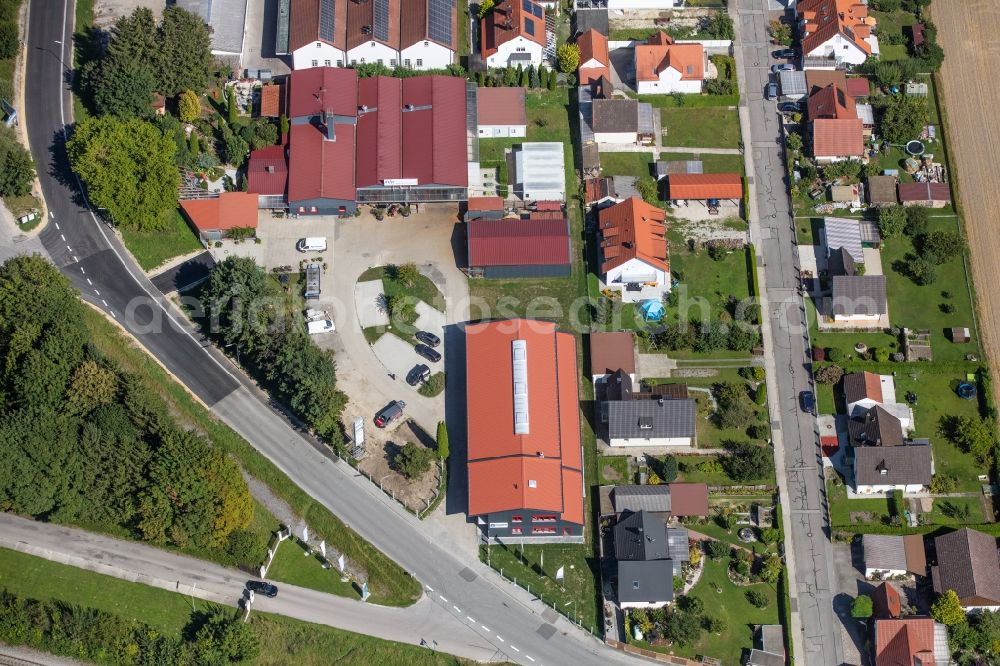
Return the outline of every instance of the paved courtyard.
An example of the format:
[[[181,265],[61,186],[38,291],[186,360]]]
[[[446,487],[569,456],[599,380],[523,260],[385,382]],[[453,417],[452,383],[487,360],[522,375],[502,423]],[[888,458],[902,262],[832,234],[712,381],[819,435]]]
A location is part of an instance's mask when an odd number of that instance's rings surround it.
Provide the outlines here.
[[[355,301],[357,317],[359,324],[363,329],[375,326],[384,326],[389,324],[389,317],[387,311],[379,304],[384,291],[383,281],[380,279],[356,283],[355,290]]]

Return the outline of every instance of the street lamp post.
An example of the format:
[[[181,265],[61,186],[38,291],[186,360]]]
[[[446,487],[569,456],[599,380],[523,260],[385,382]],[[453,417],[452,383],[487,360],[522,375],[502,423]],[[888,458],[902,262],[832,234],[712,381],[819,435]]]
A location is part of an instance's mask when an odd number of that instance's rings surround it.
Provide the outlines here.
[[[224,346],[227,348],[235,346],[237,365],[241,367],[241,364],[239,354],[238,343],[233,342]]]

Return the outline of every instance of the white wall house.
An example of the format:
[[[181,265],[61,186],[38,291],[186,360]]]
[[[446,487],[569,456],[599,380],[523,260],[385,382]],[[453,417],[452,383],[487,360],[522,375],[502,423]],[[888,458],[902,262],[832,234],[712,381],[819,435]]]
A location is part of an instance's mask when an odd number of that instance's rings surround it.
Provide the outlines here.
[[[476,90],[478,135],[482,138],[518,138],[526,136],[527,118],[525,99],[525,89],[520,87],[483,87]]]
[[[700,94],[702,90],[702,80],[683,80],[678,70],[669,67],[660,71],[658,80],[637,81],[637,94],[669,94],[677,92],[687,94]]]
[[[602,416],[606,420],[607,428],[606,440],[611,447],[650,447],[693,446],[696,438],[696,410],[695,401],[691,399],[676,399],[672,400],[617,400],[603,403]]]
[[[345,55],[344,51],[328,43],[321,41],[317,41],[296,49],[292,54],[293,62],[293,69],[303,69],[312,67],[333,66],[345,66]]]
[[[899,490],[906,494],[923,492],[930,483],[934,472],[934,466],[932,448],[929,443],[921,444],[910,443],[902,446],[853,446],[854,461],[855,493],[864,495],[883,494]]]
[[[401,50],[399,54],[399,62],[402,66],[418,70],[439,69],[444,69],[455,62],[455,52],[443,45],[426,39]]]
[[[623,291],[626,285],[630,283],[641,283],[657,290],[662,294],[669,293],[670,289],[669,271],[638,258],[634,257],[608,271],[605,275],[605,281],[608,288],[617,291]],[[629,298],[629,292],[622,292],[622,302],[635,302]]]
[[[842,64],[857,65],[864,63],[870,55],[853,40],[846,37],[843,32],[838,32],[831,38],[821,43],[811,44],[807,41],[805,43],[810,45],[811,51],[803,53],[807,57],[831,58]],[[877,56],[879,52],[877,38],[873,35],[866,40],[872,50],[872,55]]]
[[[398,65],[399,60],[399,52],[390,46],[374,40],[371,40],[349,50],[346,57],[348,65],[379,63],[389,67],[394,67]]]
[[[519,35],[512,39],[497,46],[497,51],[486,58],[487,68],[505,68],[509,64],[516,66],[520,64],[526,67],[530,63],[537,67],[543,63],[543,55],[544,47],[538,43]]]

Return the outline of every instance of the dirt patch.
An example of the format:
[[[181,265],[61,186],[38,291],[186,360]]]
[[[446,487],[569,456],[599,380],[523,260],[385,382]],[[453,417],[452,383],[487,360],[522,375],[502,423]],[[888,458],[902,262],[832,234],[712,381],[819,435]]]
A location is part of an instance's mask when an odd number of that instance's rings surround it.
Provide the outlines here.
[[[719,374],[717,369],[711,368],[679,368],[672,371],[671,377],[682,377],[701,378],[714,377]]]
[[[421,479],[410,480],[396,470],[393,464],[394,457],[401,447],[408,442],[418,443],[431,448],[435,448],[434,439],[413,421],[406,421],[391,431],[378,430],[374,433],[366,432],[366,444],[367,455],[359,464],[359,468],[386,492],[412,510],[417,511],[423,510],[434,497],[438,487],[440,470],[436,463]]]
[[[611,481],[616,481],[622,478],[620,473],[613,467],[609,465],[603,466],[602,474],[604,479]]]
[[[1000,174],[996,162],[996,149],[1000,141],[1000,114],[995,113],[1000,103],[1000,89],[989,80],[1000,68],[1000,50],[994,47],[995,36],[1000,28],[1000,6],[993,0],[966,0],[962,2],[940,0],[932,5],[932,17],[938,29],[938,40],[947,55],[937,81],[947,112],[945,129],[950,143],[950,160],[958,178],[959,196],[971,253],[971,265],[974,281],[981,287],[992,283],[1000,256],[1000,220],[994,215],[1000,204]],[[991,365],[995,370],[1000,348],[1000,291],[984,288],[976,293],[982,344]],[[1000,400],[1000,383],[993,382],[994,397]]]

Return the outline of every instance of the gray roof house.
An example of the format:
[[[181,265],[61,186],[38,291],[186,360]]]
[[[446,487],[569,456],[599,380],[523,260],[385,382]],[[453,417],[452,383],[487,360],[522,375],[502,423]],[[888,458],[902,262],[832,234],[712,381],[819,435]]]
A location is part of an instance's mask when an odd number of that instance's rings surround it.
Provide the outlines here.
[[[783,630],[781,625],[761,625],[754,631],[754,646],[749,655],[745,666],[785,666],[785,656]]]
[[[247,0],[176,0],[176,6],[202,18],[209,27],[211,52],[215,55],[223,56],[238,68],[242,67],[241,60],[244,43],[245,21],[247,10]]]
[[[1000,559],[998,555],[996,537],[966,527],[935,538],[935,548],[938,564],[932,568],[933,587],[936,592],[943,593],[950,589],[955,591],[964,609],[987,609],[994,610],[1000,606]]]
[[[621,561],[617,562],[618,588],[618,600],[621,608],[644,607],[660,607],[673,601],[673,568],[671,560],[653,560],[651,561]]]
[[[671,494],[669,485],[663,484],[659,485],[635,485],[615,486],[612,491],[615,513],[646,511],[660,513],[669,513],[671,509]]]
[[[884,275],[870,275],[856,276],[833,276],[831,297],[832,301],[831,313],[837,319],[849,320],[856,317],[869,318],[877,318],[888,313],[887,302],[886,283]]]
[[[867,411],[851,419],[848,423],[848,430],[850,442],[853,446],[900,446],[904,444],[904,435],[901,421],[881,405],[876,405]]]
[[[864,264],[863,250],[860,225],[857,220],[835,217],[824,217],[825,238],[828,256],[834,251],[841,248],[846,249],[856,264]]]
[[[679,400],[658,399],[611,402],[607,403],[607,441],[612,446],[690,446],[694,444],[696,436],[696,403],[693,399]]]
[[[862,495],[899,489],[905,492],[916,492],[929,485],[934,471],[932,448],[928,443],[912,442],[902,446],[862,446],[853,448],[856,491]]]
[[[616,559],[620,561],[649,560],[672,560],[675,573],[679,574],[683,563],[689,560],[689,540],[687,530],[682,528],[667,528],[663,518],[645,510],[634,513],[624,513],[613,529]]]

